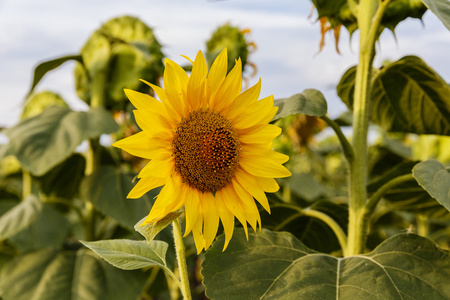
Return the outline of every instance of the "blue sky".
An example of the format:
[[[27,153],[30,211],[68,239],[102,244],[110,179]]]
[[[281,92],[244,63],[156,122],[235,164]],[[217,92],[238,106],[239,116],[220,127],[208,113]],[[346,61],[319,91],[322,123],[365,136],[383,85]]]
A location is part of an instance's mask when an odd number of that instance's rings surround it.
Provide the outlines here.
[[[311,2],[307,0],[230,0],[218,1],[196,0],[133,0],[129,1],[113,0],[81,1],[57,0],[0,0],[0,127],[11,126],[18,122],[22,103],[32,80],[32,72],[38,62],[69,54],[76,54],[94,30],[111,18],[122,15],[132,15],[140,18],[154,29],[157,37],[164,47],[163,52],[170,58],[180,63],[186,62],[180,54],[194,57],[197,51],[205,49],[205,42],[216,28],[226,22],[253,30],[249,38],[259,46],[249,59],[258,66],[257,76],[251,79],[251,84],[262,78],[262,97],[273,94],[276,99],[290,96],[307,88],[314,88],[323,92],[328,100],[330,116],[336,116],[346,108],[336,96],[335,86],[344,72],[357,61],[358,38],[356,33],[350,42],[348,34],[343,30],[340,43],[341,56],[334,51],[334,43],[331,35],[327,36],[325,49],[318,54],[318,46],[320,39],[319,24],[308,18],[311,8]],[[384,32],[378,45],[375,65],[379,65],[384,59],[395,60],[410,54],[420,56],[446,80],[450,82],[450,33],[431,12],[427,12],[423,20],[409,19],[398,26],[395,39],[392,33]],[[84,103],[75,96],[73,76],[73,64],[69,63],[49,74],[38,86],[37,90],[52,90],[59,93],[75,109],[86,109]]]

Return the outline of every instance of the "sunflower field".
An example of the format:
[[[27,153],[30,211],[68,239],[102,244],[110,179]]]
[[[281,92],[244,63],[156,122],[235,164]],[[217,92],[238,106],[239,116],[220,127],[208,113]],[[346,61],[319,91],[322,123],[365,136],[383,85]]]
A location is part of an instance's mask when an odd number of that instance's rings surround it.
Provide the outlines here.
[[[422,59],[412,54],[395,61],[385,61],[381,67],[373,66],[381,33],[396,30],[398,24],[419,18],[429,9],[450,31],[450,2],[446,0],[311,0],[320,34],[320,50],[325,47],[325,37],[332,32],[337,52],[341,31],[360,36],[354,51],[359,64],[343,71],[334,89],[348,110],[336,118],[330,116],[324,93],[311,87],[284,99],[261,96],[264,77],[251,86],[249,79],[259,72],[251,57],[259,42],[248,39],[250,30],[228,23],[218,26],[194,57],[185,56],[183,65],[168,58],[152,27],[136,17],[126,15],[110,19],[96,29],[77,53],[38,63],[17,124],[1,131],[8,141],[0,145],[0,300],[193,299],[243,300],[264,299],[425,299],[450,299],[450,85]],[[89,109],[73,110],[59,94],[51,91],[34,91],[44,77],[67,62],[76,63],[73,71],[75,92]]]

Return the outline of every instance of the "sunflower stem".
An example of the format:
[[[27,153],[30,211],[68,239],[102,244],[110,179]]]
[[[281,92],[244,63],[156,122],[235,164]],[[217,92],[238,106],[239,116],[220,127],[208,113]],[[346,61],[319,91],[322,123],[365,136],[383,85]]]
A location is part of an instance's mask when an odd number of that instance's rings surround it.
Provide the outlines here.
[[[368,220],[366,204],[367,196],[366,186],[367,180],[367,137],[369,122],[372,65],[375,55],[375,43],[379,33],[379,29],[382,17],[386,8],[390,1],[370,0],[363,0],[359,2],[358,15],[358,25],[360,32],[360,38],[359,61],[356,72],[353,111],[353,134],[352,143],[354,151],[354,158],[350,163],[349,198],[349,217],[347,255],[356,255],[364,252],[367,232],[367,226]]]
[[[178,263],[181,285],[181,290],[184,300],[191,300],[191,293],[190,289],[189,276],[187,268],[186,259],[185,248],[181,231],[181,227],[179,217],[173,221],[173,232],[175,245],[176,255]]]
[[[32,193],[32,178],[30,172],[24,169],[22,169],[22,194],[23,198],[21,199],[24,199]]]

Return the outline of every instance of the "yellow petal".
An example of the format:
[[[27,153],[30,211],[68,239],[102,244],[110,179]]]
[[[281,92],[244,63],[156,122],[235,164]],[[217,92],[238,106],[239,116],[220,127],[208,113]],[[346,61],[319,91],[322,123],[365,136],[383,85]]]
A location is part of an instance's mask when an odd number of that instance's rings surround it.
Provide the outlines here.
[[[242,86],[242,64],[240,59],[238,59],[235,65],[223,82],[215,95],[211,100],[210,107],[216,110],[225,114],[229,111],[231,101],[237,97],[240,94]]]
[[[141,131],[133,135],[118,141],[112,144],[115,147],[122,149],[127,152],[135,156],[149,159],[152,158],[152,152],[153,150],[151,146],[151,139],[145,132]]]
[[[169,119],[176,125],[176,123],[181,121],[181,115],[177,113],[169,101],[166,94],[165,90],[160,87],[141,79],[141,81],[150,86],[155,92],[163,104],[167,112],[170,117]]]
[[[188,189],[188,192],[186,193],[185,208],[185,213],[186,225],[185,232],[184,236],[187,236],[192,229],[193,227],[196,223],[198,217],[199,203],[199,191],[196,189],[189,188],[189,187],[186,183],[186,189]]]
[[[187,111],[187,106],[184,100],[183,95],[186,91],[188,77],[185,71],[178,65],[169,59],[165,59],[164,83],[164,89],[166,93],[167,99],[170,104],[180,116],[185,116]]]
[[[194,225],[192,230],[195,244],[197,249],[197,254],[201,254],[200,253],[204,247],[204,239],[202,230],[203,228],[203,214],[201,213],[199,213],[196,223]]]
[[[256,228],[258,220],[260,224],[260,216],[257,208],[252,196],[249,192],[245,190],[235,178],[233,178],[232,183],[234,189],[239,197],[242,209],[244,212],[246,216],[246,218],[248,222],[254,230],[256,233]]]
[[[207,99],[211,99],[215,95],[225,78],[227,73],[227,49],[224,49],[216,58],[211,67],[207,79]]]
[[[215,202],[214,196],[211,193],[207,192],[203,193],[204,219],[204,227],[203,232],[204,230],[205,246],[204,245],[206,251],[214,240],[215,236],[216,236],[219,224],[219,216]]]
[[[225,240],[223,250],[224,251],[227,247],[232,237],[234,229],[234,216],[227,208],[224,202],[224,200],[222,196],[222,193],[217,192],[215,195],[216,206],[218,211],[219,216],[224,229],[225,236]]]
[[[155,114],[151,114],[145,111],[141,110],[134,110],[135,119],[139,127],[149,135],[152,136],[156,135],[156,133],[161,133],[165,136],[169,136],[173,134],[170,126],[165,118],[160,115]]]
[[[264,125],[259,125],[252,127],[248,129],[240,130],[236,130],[239,136],[239,140],[241,143],[254,144],[263,144],[267,145],[269,143],[283,131],[280,127],[270,124],[266,124]]]
[[[174,161],[173,157],[168,158],[170,159],[164,160],[151,160],[140,172],[138,176],[138,178],[146,177],[150,177],[165,178],[171,175],[172,172],[174,168]]]
[[[246,110],[247,106],[254,104],[257,101],[260,94],[261,88],[261,80],[259,80],[257,84],[243,92],[243,93],[236,97],[232,104],[232,108],[230,110],[226,115],[228,119],[233,119]]]
[[[207,72],[207,67],[205,59],[201,51],[198,51],[197,55],[193,64],[192,70],[187,87],[187,98],[189,103],[190,103],[193,110],[196,110],[203,106],[205,101],[206,91],[205,87]]]
[[[228,210],[239,220],[243,227],[246,234],[247,239],[248,241],[248,233],[246,217],[239,203],[239,198],[234,189],[232,184],[230,184],[215,193],[221,193],[222,198]]]
[[[249,156],[244,157],[243,155],[240,159],[240,165],[244,170],[253,175],[258,177],[275,178],[280,178],[287,177],[291,176],[291,172],[280,164],[270,159],[262,160]]]
[[[258,178],[252,175],[251,175],[245,171],[241,168],[238,168],[238,169],[235,174],[235,177],[238,182],[261,204],[266,211],[270,213],[270,208],[267,197],[266,196],[263,189],[259,186],[257,179]]]
[[[140,179],[127,196],[127,198],[134,199],[140,198],[141,197],[146,193],[151,190],[157,187],[161,186],[165,184],[167,180],[167,178],[166,178],[145,177]]]
[[[235,128],[248,128],[260,123],[263,124],[267,124],[268,122],[264,122],[268,116],[275,115],[276,111],[273,114],[273,109],[274,109],[273,105],[274,101],[273,96],[269,96],[258,101],[254,105],[249,106],[236,117],[231,120]]]
[[[270,159],[277,163],[282,164],[288,161],[290,157],[286,155],[267,148],[259,145],[243,145],[242,148],[241,157],[250,157],[255,159],[259,159],[262,161],[269,159]]]
[[[161,190],[161,191],[157,197],[155,202],[149,214],[143,224],[151,223],[161,219],[165,217],[169,211],[168,206],[173,207],[177,205],[173,202],[182,201],[184,200],[177,197],[179,193],[179,186],[176,186],[174,177],[169,177],[166,182],[165,186]]]
[[[132,90],[128,89],[124,89],[125,94],[135,107],[139,110],[143,110],[151,112],[160,113],[162,112],[163,106],[161,102],[154,98],[149,95],[145,94]]]
[[[278,191],[279,190],[279,186],[275,179],[271,178],[258,177],[257,180],[260,187],[261,188],[266,192],[274,193]]]

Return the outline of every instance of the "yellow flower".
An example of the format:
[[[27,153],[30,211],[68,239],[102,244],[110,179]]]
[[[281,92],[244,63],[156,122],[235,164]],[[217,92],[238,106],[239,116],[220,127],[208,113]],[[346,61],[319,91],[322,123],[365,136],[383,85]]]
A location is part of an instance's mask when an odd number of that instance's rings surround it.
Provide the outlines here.
[[[280,188],[274,179],[292,175],[282,164],[289,160],[287,156],[271,150],[272,140],[281,133],[281,128],[267,123],[274,117],[277,110],[273,105],[273,96],[258,100],[261,87],[261,81],[241,94],[242,82],[242,70],[240,58],[227,76],[227,53],[225,49],[216,59],[208,72],[204,55],[199,51],[194,61],[192,69],[190,76],[178,65],[169,59],[165,59],[164,89],[146,82],[156,93],[159,99],[131,90],[124,91],[137,110],[134,111],[136,122],[143,131],[112,144],[134,155],[151,160],[138,175],[139,180],[127,198],[138,198],[150,190],[164,185],[144,223],[151,223],[184,206],[186,225],[185,236],[192,231],[198,253],[209,248],[216,235],[220,218],[225,232],[224,251],[233,235],[235,216],[243,226],[247,235],[247,221],[256,232],[257,223],[261,228],[261,220],[254,198],[270,213],[270,208],[265,192],[275,192]]]

